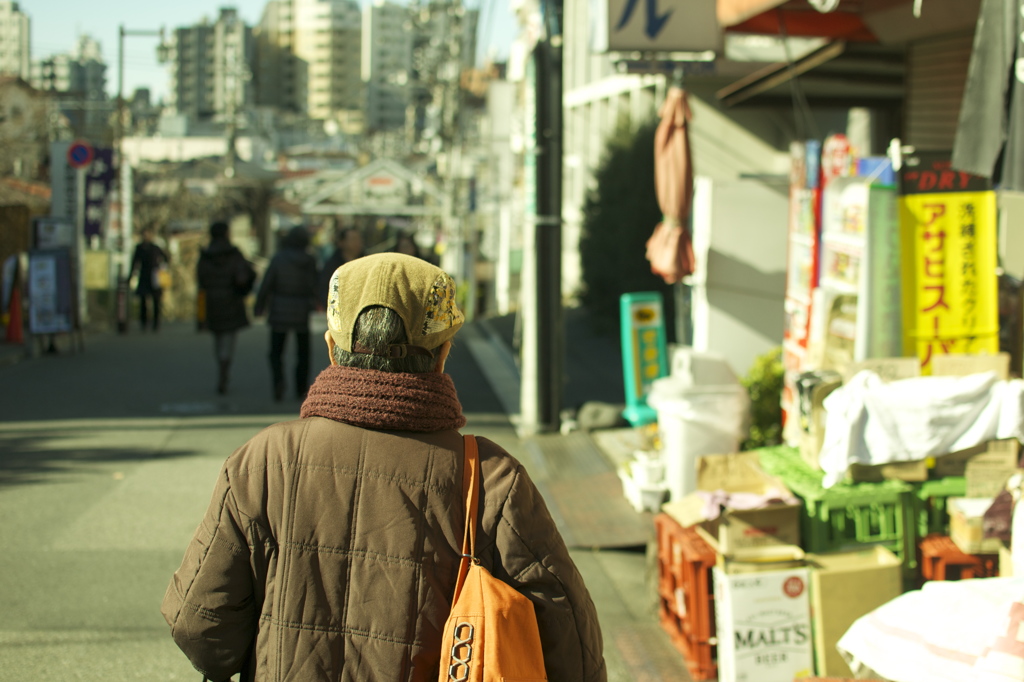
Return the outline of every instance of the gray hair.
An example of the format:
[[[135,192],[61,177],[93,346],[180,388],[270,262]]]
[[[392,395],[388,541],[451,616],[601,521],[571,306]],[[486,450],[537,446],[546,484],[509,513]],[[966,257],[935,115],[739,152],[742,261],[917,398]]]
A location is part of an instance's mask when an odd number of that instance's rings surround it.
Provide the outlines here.
[[[436,364],[436,349],[430,349],[434,356],[410,354],[401,358],[391,358],[383,355],[391,344],[407,343],[407,336],[400,316],[392,309],[380,306],[372,306],[361,312],[357,318],[355,325],[355,341],[361,345],[380,355],[375,355],[345,351],[338,345],[334,345],[333,356],[336,363],[343,366],[397,373],[424,373],[432,371]]]

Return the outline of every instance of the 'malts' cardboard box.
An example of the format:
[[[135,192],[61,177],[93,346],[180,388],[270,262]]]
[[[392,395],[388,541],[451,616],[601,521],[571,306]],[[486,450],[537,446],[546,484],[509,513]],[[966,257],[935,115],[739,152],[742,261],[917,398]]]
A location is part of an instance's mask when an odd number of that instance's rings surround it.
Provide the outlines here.
[[[903,593],[901,560],[889,550],[880,546],[865,549],[823,554],[807,554],[806,559],[810,575],[810,593],[816,672],[821,677],[852,678],[853,674],[835,645],[856,620]]]
[[[808,592],[808,569],[804,568],[750,573],[730,574],[716,567],[713,571],[718,652],[718,682],[791,682],[796,678],[810,675],[813,669],[812,638]]]
[[[774,504],[754,509],[723,508],[717,518],[708,519],[705,498],[700,491],[711,493],[719,491],[765,495],[774,491],[780,497],[789,498],[791,494],[782,481],[769,475],[761,469],[757,452],[741,452],[729,454],[699,457],[696,462],[698,491],[662,506],[662,511],[673,517],[684,527],[695,526],[708,536],[716,551],[731,558],[750,552],[759,553],[770,547],[800,547],[800,504]]]

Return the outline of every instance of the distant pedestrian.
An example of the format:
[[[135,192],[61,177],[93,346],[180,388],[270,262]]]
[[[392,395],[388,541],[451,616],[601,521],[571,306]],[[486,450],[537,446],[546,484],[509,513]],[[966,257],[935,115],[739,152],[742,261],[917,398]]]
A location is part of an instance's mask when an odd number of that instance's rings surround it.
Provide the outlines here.
[[[332,362],[316,379],[297,419],[268,426],[232,453],[219,474],[210,505],[166,591],[161,610],[176,643],[197,669],[212,680],[320,680],[426,682],[440,679],[480,679],[487,633],[461,622],[457,627],[461,667],[442,664],[455,653],[441,648],[461,567],[465,519],[463,486],[466,463],[462,429],[466,422],[452,377],[444,371],[454,337],[464,323],[451,276],[423,260],[385,252],[356,260],[333,273],[327,315],[326,352]],[[546,671],[551,682],[606,682],[602,632],[593,600],[536,485],[525,467],[494,441],[477,436],[481,485],[473,561],[533,603]]]
[[[325,262],[321,272],[319,285],[320,291],[320,309],[325,309],[327,301],[329,281],[335,270],[342,265],[365,255],[365,243],[362,234],[358,229],[349,227],[335,233],[335,249]]]
[[[136,293],[139,298],[139,315],[141,331],[145,331],[150,325],[150,303],[152,307],[151,329],[158,332],[160,321],[163,289],[169,284],[169,260],[165,251],[153,242],[153,229],[147,228],[142,231],[140,243],[136,245],[128,274],[128,281],[137,273]]]
[[[231,244],[228,235],[228,225],[223,222],[213,222],[209,229],[210,242],[201,252],[197,267],[197,280],[203,302],[204,314],[203,327],[214,334],[214,352],[218,365],[217,393],[224,395],[227,391],[230,371],[238,330],[250,325],[245,306],[245,297],[252,291],[256,272],[238,248]]]
[[[260,284],[255,304],[255,315],[262,316],[265,312],[271,329],[269,360],[272,374],[274,399],[279,402],[284,398],[286,387],[283,358],[288,334],[294,334],[296,346],[296,362],[294,374],[294,388],[297,399],[304,399],[310,382],[310,341],[309,316],[318,304],[318,274],[315,257],[308,252],[309,234],[303,225],[291,229],[284,238],[277,253],[273,256]]]
[[[424,258],[412,235],[404,231],[397,234],[394,246],[389,251],[391,252],[400,253],[420,258]]]

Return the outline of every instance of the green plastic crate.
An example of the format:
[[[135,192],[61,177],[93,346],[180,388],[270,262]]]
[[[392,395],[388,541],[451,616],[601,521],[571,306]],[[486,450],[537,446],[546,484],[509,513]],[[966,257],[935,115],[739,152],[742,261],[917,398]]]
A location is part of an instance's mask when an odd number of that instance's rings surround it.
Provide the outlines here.
[[[946,502],[949,497],[962,497],[966,495],[966,477],[957,476],[931,480],[920,483],[913,484],[914,517],[916,521],[918,537],[923,538],[932,533],[949,535],[949,518]]]
[[[903,560],[905,572],[916,572],[917,562],[916,551],[917,527],[911,486],[901,481],[886,481],[878,483],[841,483],[829,488],[822,487],[823,471],[813,469],[801,458],[797,447],[777,446],[758,450],[760,461],[766,472],[781,479],[803,504],[801,533],[805,550],[816,553],[846,549],[862,545],[879,544],[891,550]]]

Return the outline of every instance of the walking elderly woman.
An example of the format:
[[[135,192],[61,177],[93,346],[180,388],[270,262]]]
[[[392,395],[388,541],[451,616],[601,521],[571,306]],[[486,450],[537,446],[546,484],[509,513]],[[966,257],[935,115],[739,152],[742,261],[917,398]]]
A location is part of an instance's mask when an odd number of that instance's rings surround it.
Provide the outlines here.
[[[352,261],[336,270],[330,283],[325,340],[331,363],[316,379],[297,419],[263,429],[227,459],[216,485],[211,504],[166,592],[162,610],[177,643],[198,670],[217,682],[239,672],[242,680],[438,681],[444,628],[460,566],[464,520],[463,499],[464,440],[459,431],[466,423],[451,377],[444,372],[453,338],[465,319],[455,303],[454,281],[438,267],[405,254],[381,253]],[[593,602],[538,491],[523,466],[496,443],[477,436],[482,485],[475,560],[534,604],[548,681],[557,682],[598,682],[606,680],[601,634]]]

